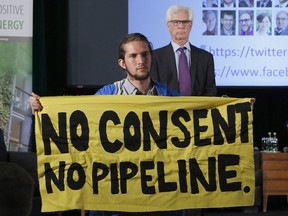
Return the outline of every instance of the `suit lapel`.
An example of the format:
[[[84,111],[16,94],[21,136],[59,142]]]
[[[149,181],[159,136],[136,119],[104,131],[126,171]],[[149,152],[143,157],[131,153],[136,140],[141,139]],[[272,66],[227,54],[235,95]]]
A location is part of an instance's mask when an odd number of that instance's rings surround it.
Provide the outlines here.
[[[191,83],[192,87],[192,95],[193,93],[196,73],[196,62],[200,61],[199,60],[198,58],[199,58],[197,54],[196,55],[197,50],[190,44],[191,53],[190,58],[191,65],[190,66]]]
[[[169,74],[170,78],[173,82],[170,83],[174,83],[173,88],[179,91],[178,78],[177,71],[177,67],[175,57],[174,51],[171,42],[167,47],[167,59],[169,67]]]
[[[177,76],[177,66],[176,64],[174,51],[171,42],[170,45],[168,47],[167,57],[168,57],[167,59],[169,63],[169,68],[170,68],[173,75],[174,76],[178,77]]]

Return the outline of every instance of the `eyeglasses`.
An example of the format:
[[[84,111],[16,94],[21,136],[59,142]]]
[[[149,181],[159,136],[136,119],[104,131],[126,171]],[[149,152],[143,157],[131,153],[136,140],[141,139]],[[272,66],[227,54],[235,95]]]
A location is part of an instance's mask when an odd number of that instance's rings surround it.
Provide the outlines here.
[[[288,19],[286,18],[276,18],[277,21],[286,21]]]
[[[242,22],[241,23],[250,21],[252,19],[243,19],[238,21]]]
[[[183,24],[185,26],[191,23],[191,20],[173,20],[169,21],[171,23],[175,26],[180,26],[178,25]]]

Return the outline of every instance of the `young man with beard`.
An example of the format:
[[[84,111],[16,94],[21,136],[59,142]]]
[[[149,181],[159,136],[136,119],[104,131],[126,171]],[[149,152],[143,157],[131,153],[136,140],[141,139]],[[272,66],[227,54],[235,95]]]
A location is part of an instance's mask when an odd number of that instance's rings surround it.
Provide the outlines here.
[[[253,23],[254,25],[253,18],[253,11],[239,11],[239,22],[240,30],[239,35],[252,36],[253,34]]]
[[[166,85],[153,80],[150,76],[150,72],[152,61],[152,46],[146,37],[139,33],[132,33],[123,38],[120,43],[118,53],[119,55],[118,64],[123,70],[127,72],[127,77],[124,79],[111,84],[106,85],[97,91],[95,95],[147,95],[170,96],[179,96],[180,94],[173,90],[168,89]],[[94,211],[93,211],[90,211],[89,215],[92,216],[158,216],[178,216],[182,215],[182,211],[156,212],[131,213],[125,212]],[[43,108],[39,101],[40,97],[36,94],[32,93],[29,101],[33,113],[36,111],[41,111]]]

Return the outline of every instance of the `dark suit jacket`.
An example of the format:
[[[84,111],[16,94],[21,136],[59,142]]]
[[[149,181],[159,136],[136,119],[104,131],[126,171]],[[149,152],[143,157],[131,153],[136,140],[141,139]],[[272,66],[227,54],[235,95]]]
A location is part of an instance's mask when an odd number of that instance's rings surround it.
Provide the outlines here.
[[[249,5],[245,2],[247,1],[239,1],[239,7],[249,7]],[[250,0],[250,4],[253,5],[250,7],[253,7],[254,3],[254,1],[252,0]]]
[[[266,6],[267,7],[272,7],[272,2],[273,1],[269,0]],[[261,1],[257,1],[257,7],[260,7],[261,3]]]
[[[277,7],[281,7],[279,3],[278,5],[274,6]],[[285,6],[288,7],[288,5]]]
[[[200,49],[190,44],[191,50],[191,65],[190,69],[192,86],[192,96],[216,96],[215,72],[213,55],[210,53],[202,49]],[[169,88],[173,89],[179,92],[179,88],[178,81],[176,63],[173,48],[171,42],[170,44],[161,48],[157,49],[153,52],[153,61],[151,73],[151,77],[154,79],[167,84]]]
[[[288,27],[287,27],[282,31],[281,35],[288,35]]]
[[[233,3],[233,7],[236,7],[236,5],[237,4]],[[222,2],[221,7],[224,7],[224,3],[223,4]]]

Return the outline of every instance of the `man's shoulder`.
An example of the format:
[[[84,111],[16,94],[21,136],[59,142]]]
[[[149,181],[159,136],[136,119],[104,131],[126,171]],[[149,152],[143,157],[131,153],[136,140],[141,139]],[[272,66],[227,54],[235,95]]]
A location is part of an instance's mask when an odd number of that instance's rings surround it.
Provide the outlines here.
[[[155,80],[153,80],[155,88],[156,88],[158,96],[180,96],[180,93],[169,88],[168,88],[166,83],[159,82]]]
[[[288,26],[283,30],[282,35],[288,35]]]
[[[158,88],[168,89],[167,84],[165,83],[160,82],[155,80],[153,80],[154,85],[156,88],[160,87]]]
[[[167,45],[160,48],[154,50],[153,53],[154,56],[165,56],[165,58],[167,57],[167,53],[169,52],[173,53],[173,48],[171,43]],[[209,55],[213,56],[212,55],[211,53],[207,51],[202,48],[197,47],[193,45],[190,42],[189,45],[190,43],[191,53],[196,53],[198,55]]]
[[[204,49],[205,48],[200,48],[195,46],[191,44],[190,45],[191,49],[191,53],[196,53],[198,55],[205,55],[212,56],[212,54]]]
[[[154,61],[159,61],[157,60],[171,58],[175,55],[174,54],[173,48],[171,44],[168,44],[168,45],[161,47],[157,49],[153,50],[153,55]]]
[[[167,52],[167,50],[171,50],[172,49],[173,51],[173,48],[170,42],[168,45],[158,48],[154,50],[153,49],[153,53],[156,53]]]
[[[108,84],[99,89],[96,93],[96,95],[111,95],[115,94],[116,87],[115,83],[111,84]]]

